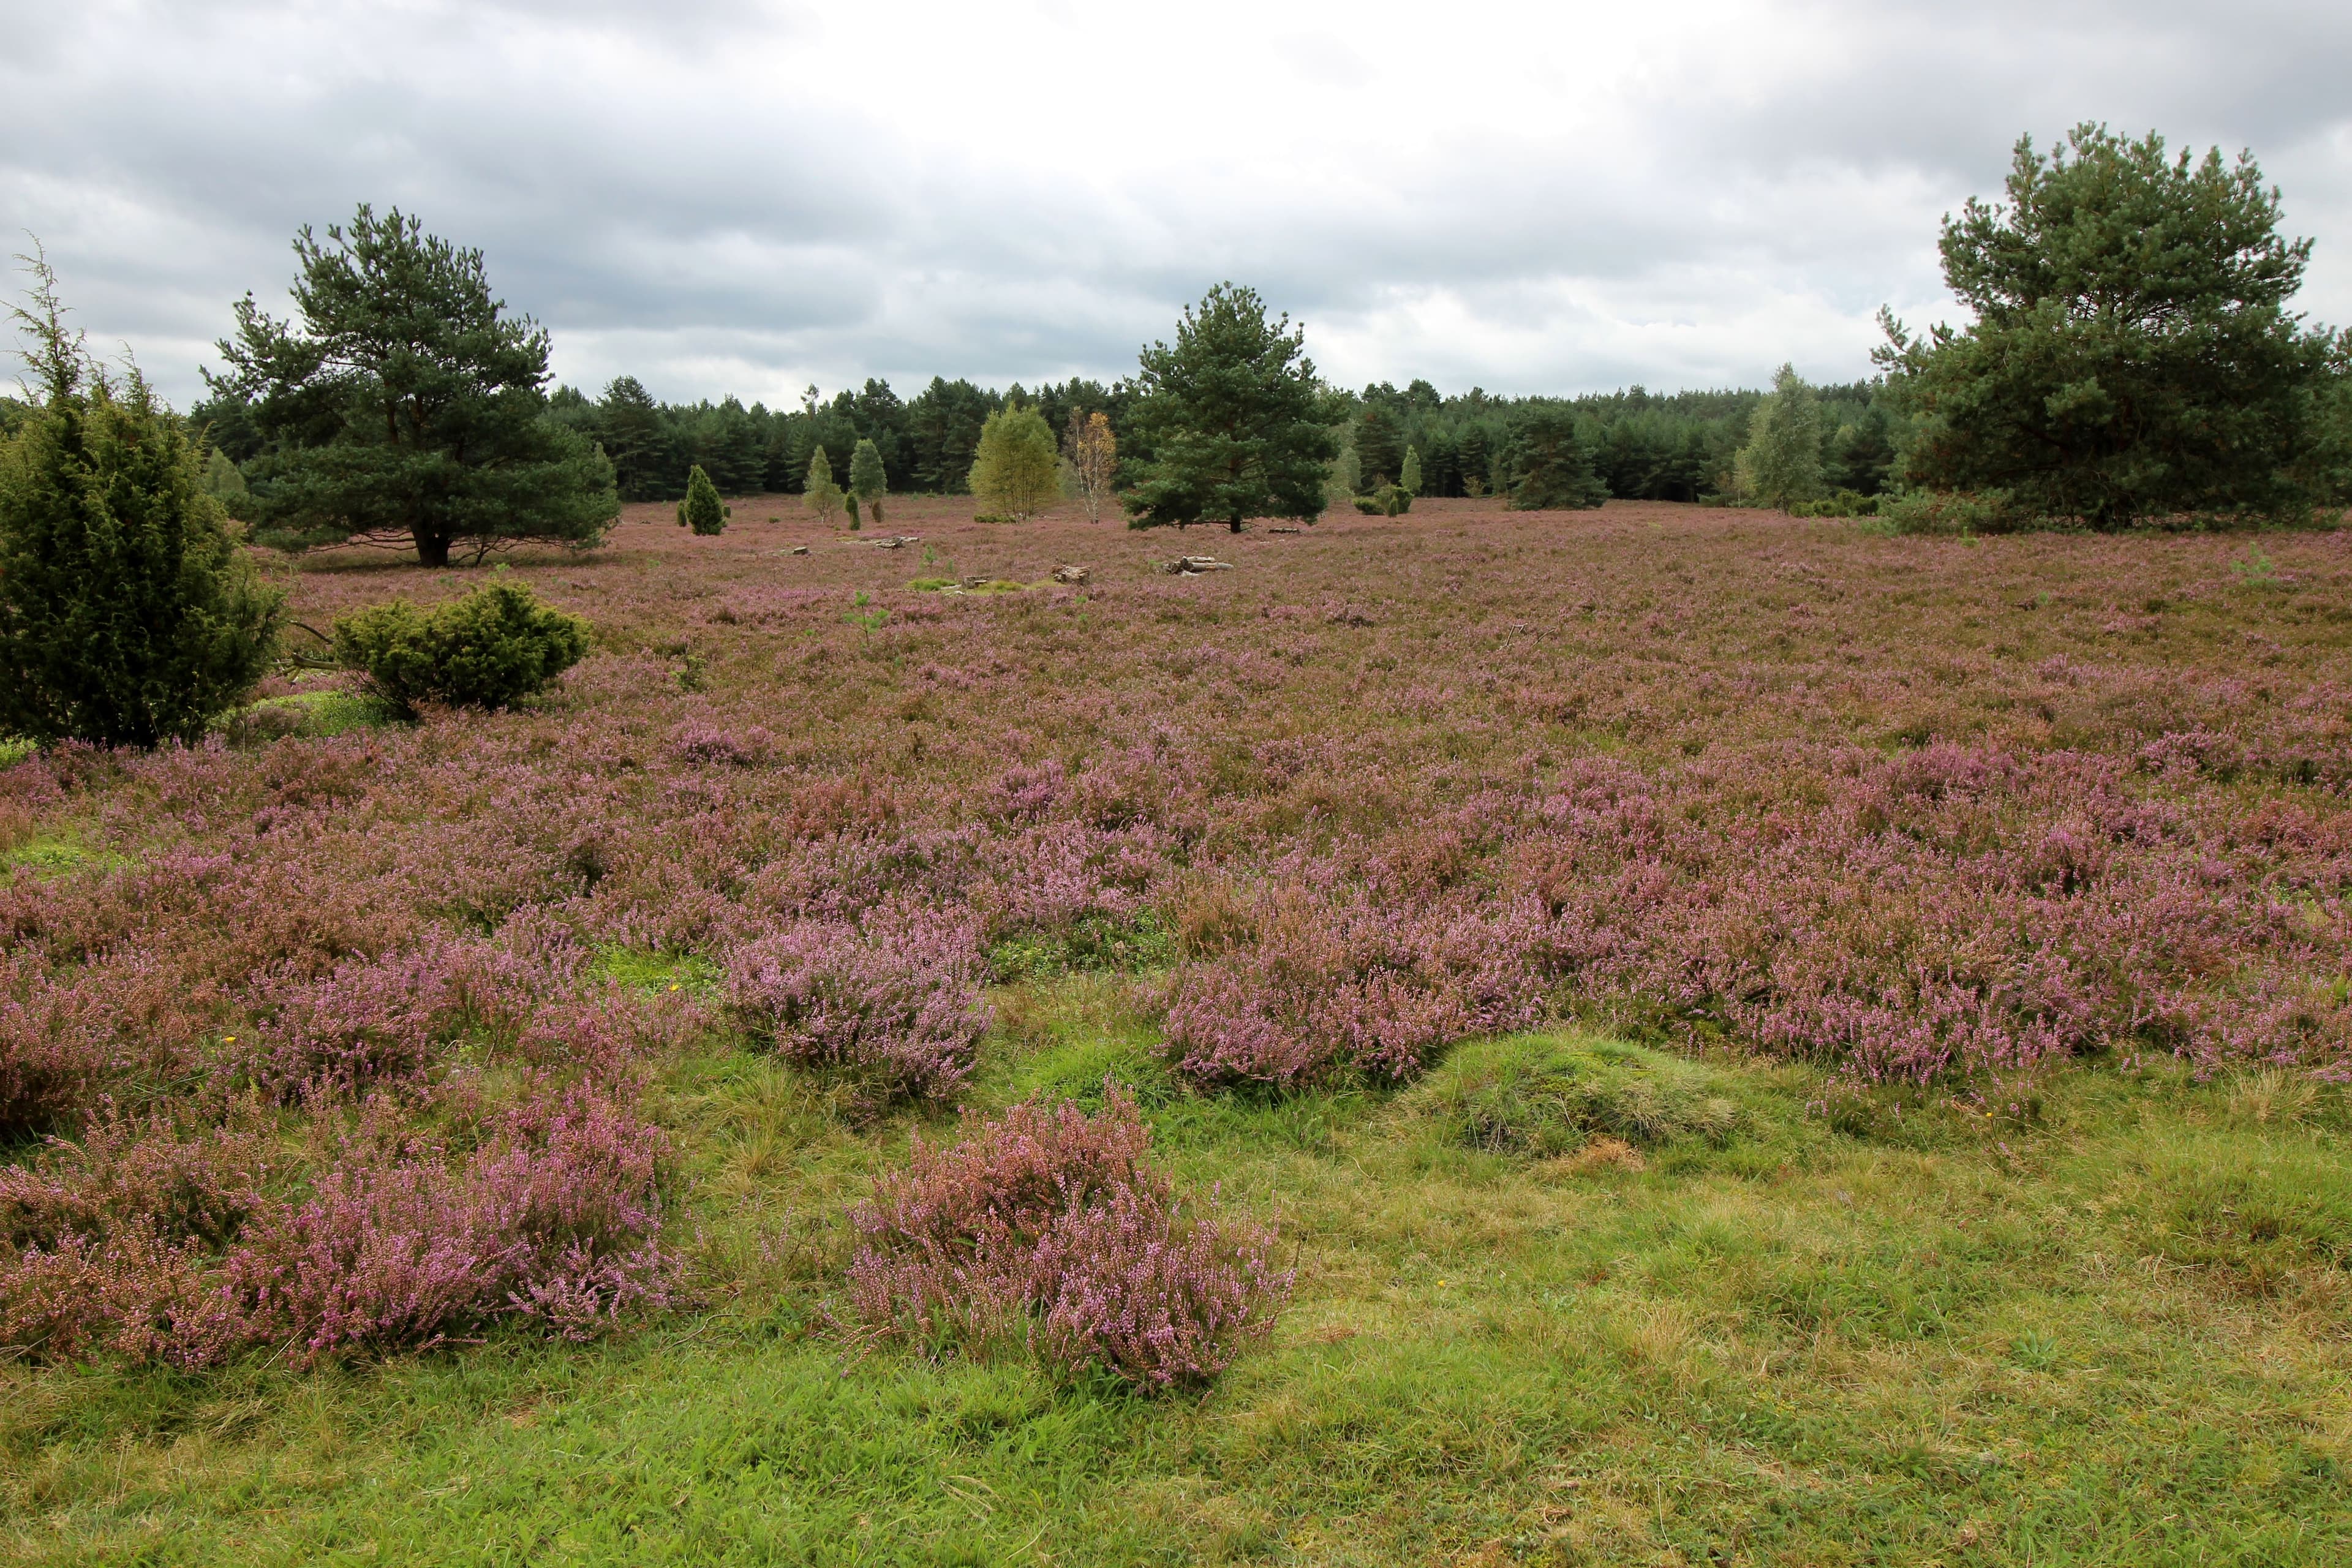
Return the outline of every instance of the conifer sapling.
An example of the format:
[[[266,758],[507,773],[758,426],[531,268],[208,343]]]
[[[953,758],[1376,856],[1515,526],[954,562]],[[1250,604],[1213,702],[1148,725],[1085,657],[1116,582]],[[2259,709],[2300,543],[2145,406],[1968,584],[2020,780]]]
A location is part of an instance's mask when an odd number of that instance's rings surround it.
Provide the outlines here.
[[[881,502],[887,491],[886,469],[877,449],[873,440],[861,438],[854,449],[850,468],[850,486],[853,528],[856,527],[856,503],[862,500],[876,526],[881,526],[883,520]]]
[[[816,515],[820,524],[829,526],[832,518],[842,507],[845,494],[834,481],[827,454],[820,445],[814,451],[806,475],[803,500],[805,506]]]

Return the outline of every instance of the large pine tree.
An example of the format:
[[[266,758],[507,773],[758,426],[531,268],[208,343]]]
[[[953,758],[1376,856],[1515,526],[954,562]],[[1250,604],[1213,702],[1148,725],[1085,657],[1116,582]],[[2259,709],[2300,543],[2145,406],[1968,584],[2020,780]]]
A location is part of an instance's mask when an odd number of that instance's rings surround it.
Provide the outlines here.
[[[2282,238],[2280,193],[2265,186],[2252,156],[2168,157],[2158,135],[2134,142],[2085,123],[2048,160],[2025,138],[2017,142],[2004,205],[1974,201],[1944,226],[1940,247],[1947,282],[1977,319],[1960,331],[1941,325],[1916,340],[1882,311],[1891,342],[1879,353],[1896,410],[1916,416],[1905,475],[1915,486],[2001,494],[2015,510],[2111,529],[2165,513],[2280,516],[2341,496],[2344,390],[2352,375],[2352,334],[2306,327],[2286,308],[2308,265],[2310,241]]]
[[[206,377],[216,394],[249,402],[266,448],[247,470],[263,541],[297,550],[357,541],[413,545],[419,563],[438,567],[528,539],[586,546],[600,542],[619,509],[612,465],[591,440],[547,416],[549,336],[529,318],[510,316],[490,291],[481,255],[425,234],[418,220],[394,210],[380,219],[363,204],[348,227],[331,225],[323,242],[306,226],[296,237],[298,326],[267,317],[249,295],[236,306],[237,336],[218,345],[230,371]]]
[[[619,495],[627,500],[646,500],[662,498],[669,442],[659,407],[645,386],[633,376],[622,375],[609,384],[595,414],[596,437],[614,469]]]
[[[1287,315],[1271,322],[1255,289],[1219,284],[1178,325],[1176,344],[1156,343],[1141,353],[1140,396],[1130,417],[1150,458],[1139,463],[1126,500],[1133,528],[1222,520],[1236,533],[1253,515],[1314,521],[1323,511],[1326,467],[1337,451],[1337,441],[1318,417],[1318,389],[1314,363],[1303,356],[1303,330],[1292,331]]]

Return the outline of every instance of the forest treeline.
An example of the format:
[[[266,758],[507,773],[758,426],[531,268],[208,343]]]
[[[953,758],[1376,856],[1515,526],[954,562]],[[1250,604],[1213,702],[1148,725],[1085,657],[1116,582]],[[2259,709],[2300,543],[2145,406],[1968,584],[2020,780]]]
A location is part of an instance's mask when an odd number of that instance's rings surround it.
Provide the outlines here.
[[[996,390],[939,376],[910,398],[878,378],[825,399],[811,387],[798,408],[773,409],[733,398],[679,405],[657,401],[635,377],[622,375],[593,397],[567,385],[551,394],[551,414],[604,447],[625,501],[682,499],[693,467],[702,467],[724,494],[799,493],[818,447],[839,468],[863,439],[876,444],[893,494],[964,494],[985,419],[1009,405],[1036,408],[1054,432],[1067,431],[1072,415],[1105,414],[1129,464],[1153,456],[1131,417],[1139,393],[1130,382],[1071,381]],[[1600,479],[1615,498],[1690,501],[1732,489],[1734,458],[1768,390],[1650,392],[1642,387],[1569,398],[1506,398],[1477,389],[1448,397],[1418,378],[1401,390],[1390,383],[1322,392],[1324,423],[1333,426],[1367,483],[1376,473],[1394,477],[1408,448],[1419,456],[1421,496],[1455,497],[1495,493],[1497,464],[1519,423],[1538,409],[1567,408]],[[1874,381],[1817,387],[1823,488],[1873,497],[1886,489],[1901,419],[1887,407]],[[218,395],[192,410],[217,448],[242,464],[264,445],[245,409]]]

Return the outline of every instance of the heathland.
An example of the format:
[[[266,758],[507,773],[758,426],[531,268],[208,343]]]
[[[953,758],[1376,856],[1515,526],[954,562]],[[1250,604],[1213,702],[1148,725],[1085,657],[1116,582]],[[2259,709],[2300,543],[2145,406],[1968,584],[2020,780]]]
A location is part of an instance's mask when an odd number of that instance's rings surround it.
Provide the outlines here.
[[[334,672],[279,674],[204,743],[142,753],[54,745],[0,772],[16,1146],[2,1204],[56,1289],[18,1289],[0,1382],[0,1545],[30,1562],[2337,1563],[2349,1556],[2352,1060],[2352,537],[2339,531],[1891,537],[1868,522],[1648,502],[1539,513],[1443,498],[1298,530],[1139,534],[1061,509],[1021,527],[974,521],[970,500],[892,499],[890,547],[817,526],[793,498],[747,497],[715,537],[639,505],[593,553],[523,546],[506,577],[590,624],[589,656],[533,702],[387,722]],[[1063,1100],[1139,1121],[1190,1207],[1244,1238],[1269,1308],[1216,1377],[1113,1375],[1003,1335],[880,1333],[851,1211],[889,1171],[1020,1103]],[[879,1063],[936,1097],[782,1048],[821,1030],[778,1002],[793,963],[955,1001],[971,1048]],[[329,551],[268,567],[308,626],[390,598],[452,599],[479,580]],[[514,1300],[456,1312],[419,1234],[501,1237],[509,1203],[572,1222],[568,1253],[496,1252]],[[1175,551],[1213,551],[1231,569],[1169,574]],[[68,1103],[79,1142],[26,1142]]]

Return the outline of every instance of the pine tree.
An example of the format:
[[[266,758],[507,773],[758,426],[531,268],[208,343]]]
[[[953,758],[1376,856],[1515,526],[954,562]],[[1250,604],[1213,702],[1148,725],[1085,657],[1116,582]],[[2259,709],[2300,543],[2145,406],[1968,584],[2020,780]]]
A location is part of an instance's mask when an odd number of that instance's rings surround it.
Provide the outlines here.
[[[282,595],[261,583],[206,487],[203,450],[184,422],[163,405],[135,368],[120,384],[90,361],[63,324],[52,272],[37,256],[31,308],[11,310],[32,343],[26,356],[41,395],[0,448],[0,730],[46,742],[69,737],[102,744],[143,746],[199,737],[211,719],[241,700],[268,667],[282,614]]]
[[[1027,520],[1052,503],[1059,492],[1059,456],[1052,433],[1042,416],[1033,408],[1015,405],[990,415],[982,426],[976,458],[969,477],[981,515],[1018,521]]]
[[[687,495],[677,507],[678,526],[688,528],[697,535],[714,536],[722,533],[732,510],[723,504],[716,485],[698,463],[690,468]]]
[[[1774,391],[1759,404],[1750,420],[1748,442],[1736,458],[1738,488],[1748,498],[1771,507],[1784,508],[1818,499],[1822,492],[1822,419],[1819,403],[1811,388],[1785,363],[1774,378]]]
[[[1607,489],[1595,474],[1591,453],[1579,436],[1573,413],[1555,405],[1537,405],[1525,414],[1504,458],[1512,510],[1592,509],[1607,499]]]
[[[830,465],[824,447],[819,446],[814,451],[808,467],[803,491],[803,504],[815,514],[821,525],[829,526],[833,516],[842,509],[844,493],[834,482]]]
[[[1368,405],[1359,420],[1355,442],[1361,484],[1370,492],[1398,479],[1402,467],[1404,444],[1393,415],[1382,404]]]
[[[661,485],[668,445],[660,409],[644,385],[634,377],[624,375],[610,382],[596,410],[595,435],[614,471],[619,494],[625,500],[639,501],[662,498],[667,493]]]
[[[1303,328],[1293,331],[1286,315],[1271,322],[1256,291],[1225,283],[1217,286],[1179,323],[1175,346],[1157,343],[1141,354],[1140,395],[1129,420],[1148,459],[1139,463],[1126,501],[1134,528],[1222,520],[1236,533],[1251,515],[1315,520],[1323,510],[1327,468],[1338,444],[1320,420],[1322,396],[1313,363],[1303,356]]]
[[[1417,448],[1409,446],[1406,449],[1397,481],[1400,488],[1410,494],[1417,496],[1421,493],[1423,481],[1422,465]]]
[[[1874,404],[1857,419],[1841,426],[1832,438],[1830,479],[1837,488],[1868,497],[1883,492],[1896,456],[1889,416],[1882,406]]]
[[[247,473],[259,539],[292,550],[340,545],[354,539],[412,542],[421,565],[447,566],[455,550],[474,559],[521,540],[551,541],[585,548],[600,542],[620,509],[613,467],[592,438],[548,415],[549,335],[528,318],[510,317],[490,290],[481,255],[424,234],[418,221],[394,210],[381,220],[363,204],[348,227],[331,225],[322,244],[306,225],[294,243],[301,268],[293,289],[300,326],[266,317],[249,294],[236,305],[237,337],[217,344],[231,370],[206,378],[215,394],[246,402],[269,448]]]
[[[883,522],[882,500],[887,492],[887,476],[882,458],[874,441],[861,438],[855,447],[851,462],[849,490],[854,501],[862,500],[878,528]]]
[[[2005,206],[1974,201],[1945,223],[1939,247],[1947,283],[1976,318],[1964,331],[1940,326],[1916,340],[1882,310],[1890,342],[1877,353],[1895,409],[1918,420],[1906,440],[1905,479],[1927,488],[2001,495],[2015,510],[2114,529],[2168,513],[2289,517],[2342,497],[2343,390],[2352,380],[2352,335],[2308,325],[2285,308],[2302,283],[2312,245],[2280,235],[2281,197],[2251,158],[2168,156],[2159,135],[2131,141],[2084,123],[2047,160],[2023,137],[2015,147]]]

